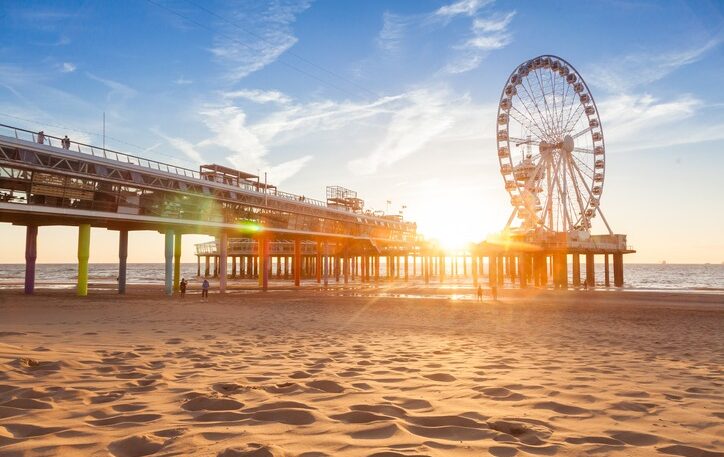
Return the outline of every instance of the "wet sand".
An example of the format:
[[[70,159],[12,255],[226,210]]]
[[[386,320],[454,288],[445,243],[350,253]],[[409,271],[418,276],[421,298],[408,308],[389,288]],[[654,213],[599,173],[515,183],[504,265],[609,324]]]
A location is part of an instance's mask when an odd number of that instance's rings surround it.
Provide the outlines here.
[[[429,456],[514,455],[724,456],[724,295],[627,292],[504,292],[499,302],[476,303],[465,289],[350,289],[321,293],[313,290],[217,295],[204,304],[197,295],[168,299],[158,287],[133,287],[125,298],[100,290],[81,300],[68,291],[41,291],[29,298],[16,291],[0,291],[0,455],[131,456],[205,455],[210,456]]]

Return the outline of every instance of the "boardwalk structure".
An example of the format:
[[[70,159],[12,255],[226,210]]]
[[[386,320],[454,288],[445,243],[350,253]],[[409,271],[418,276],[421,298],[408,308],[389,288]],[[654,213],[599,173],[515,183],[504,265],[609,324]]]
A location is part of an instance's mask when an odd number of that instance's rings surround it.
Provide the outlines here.
[[[506,283],[513,286],[563,287],[580,285],[580,256],[586,256],[586,284],[594,285],[594,256],[601,255],[605,258],[605,285],[609,286],[609,257],[613,257],[614,285],[623,286],[623,254],[632,252],[623,235],[593,236],[587,240],[553,239],[531,243],[518,239],[479,243],[459,252],[448,252],[418,236],[416,225],[397,216],[363,211],[363,202],[351,191],[334,185],[328,189],[326,202],[284,192],[252,175],[218,165],[203,165],[196,171],[74,141],[63,145],[60,138],[45,135],[40,144],[37,133],[0,124],[0,221],[26,226],[26,262],[25,293],[34,293],[38,227],[53,225],[78,226],[78,296],[88,294],[88,261],[91,247],[90,227],[98,227],[119,231],[118,291],[125,294],[129,231],[153,230],[164,234],[165,290],[168,295],[179,289],[182,238],[183,234],[206,234],[216,239],[196,246],[198,276],[218,276],[220,292],[226,291],[228,279],[254,279],[262,290],[268,288],[270,276],[299,285],[304,278],[320,282],[367,283],[418,280],[443,283],[460,279],[477,287],[484,276],[491,286]],[[573,262],[573,275],[568,275],[568,258]]]
[[[414,251],[418,238],[415,224],[401,219],[362,211],[359,201],[353,200],[346,206],[344,199],[329,203],[284,192],[260,182],[256,176],[216,165],[204,165],[197,171],[73,141],[64,144],[62,139],[0,124],[0,221],[27,226],[25,292],[33,293],[38,227],[46,225],[78,226],[78,295],[87,295],[90,227],[101,227],[119,231],[119,293],[126,289],[126,262],[128,251],[128,232],[132,230],[154,230],[165,234],[165,286],[167,295],[178,289],[182,238],[183,234],[208,234],[220,240],[218,256],[220,287],[222,292],[226,289],[227,239],[237,237],[251,238],[260,247],[257,253],[261,263],[260,286],[267,288],[271,241],[282,239],[293,243],[295,271],[301,271],[301,247],[303,242],[315,242],[320,254],[332,251],[338,256],[361,256],[369,263],[380,255],[380,249]]]

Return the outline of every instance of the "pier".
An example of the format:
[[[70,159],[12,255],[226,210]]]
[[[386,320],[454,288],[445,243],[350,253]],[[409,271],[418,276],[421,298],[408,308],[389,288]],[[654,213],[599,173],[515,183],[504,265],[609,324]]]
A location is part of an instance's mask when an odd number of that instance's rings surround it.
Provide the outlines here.
[[[364,203],[354,191],[338,186],[328,186],[325,202],[281,191],[275,186],[261,182],[257,176],[215,164],[203,165],[196,171],[74,141],[64,148],[59,137],[45,135],[41,144],[35,132],[0,124],[0,221],[26,226],[26,269],[24,289],[28,295],[34,292],[38,228],[47,225],[78,226],[78,266],[77,295],[88,295],[88,261],[92,246],[90,227],[99,227],[119,231],[118,260],[118,292],[123,295],[127,288],[128,232],[135,230],[152,230],[164,234],[165,293],[170,295],[179,290],[182,237],[187,233],[214,236],[214,241],[196,245],[197,276],[218,278],[218,290],[224,294],[230,281],[254,280],[261,290],[268,290],[270,279],[286,281],[298,288],[304,279],[326,285],[340,283],[376,284],[398,281],[420,281],[425,284],[457,281],[472,285],[557,288],[595,286],[595,257],[604,262],[606,288],[611,285],[610,272],[612,264],[614,287],[624,285],[623,255],[634,251],[626,243],[625,235],[593,235],[584,240],[560,233],[537,239],[513,234],[494,241],[473,244],[458,252],[448,252],[417,234],[417,225],[398,216],[364,210]],[[581,281],[581,257],[585,263],[585,277]],[[572,276],[567,272],[572,261]]]

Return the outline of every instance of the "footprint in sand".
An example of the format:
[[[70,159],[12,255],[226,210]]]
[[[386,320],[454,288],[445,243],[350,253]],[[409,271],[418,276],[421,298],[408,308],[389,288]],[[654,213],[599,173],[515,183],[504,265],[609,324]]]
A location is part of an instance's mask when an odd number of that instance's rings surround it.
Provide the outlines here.
[[[567,405],[556,402],[549,401],[547,402],[540,402],[533,405],[533,408],[538,409],[544,409],[551,410],[557,413],[565,415],[592,415],[590,410],[570,405]]]
[[[0,406],[5,407],[25,410],[46,409],[53,409],[53,406],[51,404],[43,402],[29,398],[17,398],[0,404]]]
[[[234,447],[225,449],[217,454],[217,457],[287,457],[289,454],[281,447],[274,445],[265,445],[254,443],[249,443],[243,448]]]
[[[660,440],[659,436],[649,434],[629,431],[617,431],[607,431],[612,438],[633,446],[651,446],[658,443]]]
[[[305,383],[308,387],[329,393],[342,393],[346,389],[336,382],[329,380],[317,380]]]
[[[383,421],[393,420],[393,418],[389,416],[380,415],[365,411],[350,411],[350,412],[329,416],[331,419],[345,423],[352,424],[362,424]]]
[[[108,447],[111,454],[116,457],[140,457],[153,454],[159,451],[164,445],[164,439],[151,435],[145,434],[132,436],[119,440],[111,442]]]
[[[113,426],[123,424],[134,424],[151,422],[161,418],[162,416],[158,414],[137,414],[135,415],[122,415],[101,419],[87,421],[88,424],[96,426]]]
[[[51,434],[65,430],[65,428],[59,427],[44,427],[27,424],[12,423],[14,424],[6,424],[0,425],[0,428],[4,427],[13,438],[27,438]]]
[[[438,382],[452,382],[456,380],[457,378],[449,374],[445,373],[437,373],[433,374],[423,375],[425,378]]]
[[[243,408],[244,404],[235,400],[223,398],[214,398],[202,396],[191,399],[181,406],[184,410],[191,411],[218,411],[237,410]]]
[[[658,452],[663,454],[687,457],[724,457],[724,452],[712,451],[685,445],[673,445],[669,446],[663,447],[657,449]]]

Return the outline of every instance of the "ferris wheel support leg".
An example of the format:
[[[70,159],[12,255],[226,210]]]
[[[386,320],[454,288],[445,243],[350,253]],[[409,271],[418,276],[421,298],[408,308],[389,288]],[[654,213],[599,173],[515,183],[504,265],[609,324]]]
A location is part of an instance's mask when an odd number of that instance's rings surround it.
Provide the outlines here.
[[[512,212],[506,224],[505,228],[506,230],[510,228],[510,226],[518,211],[518,209],[519,208],[515,207]]]
[[[609,233],[609,235],[613,235],[613,232],[610,227],[607,221],[600,208],[600,206],[597,206],[596,208],[604,223]]]

